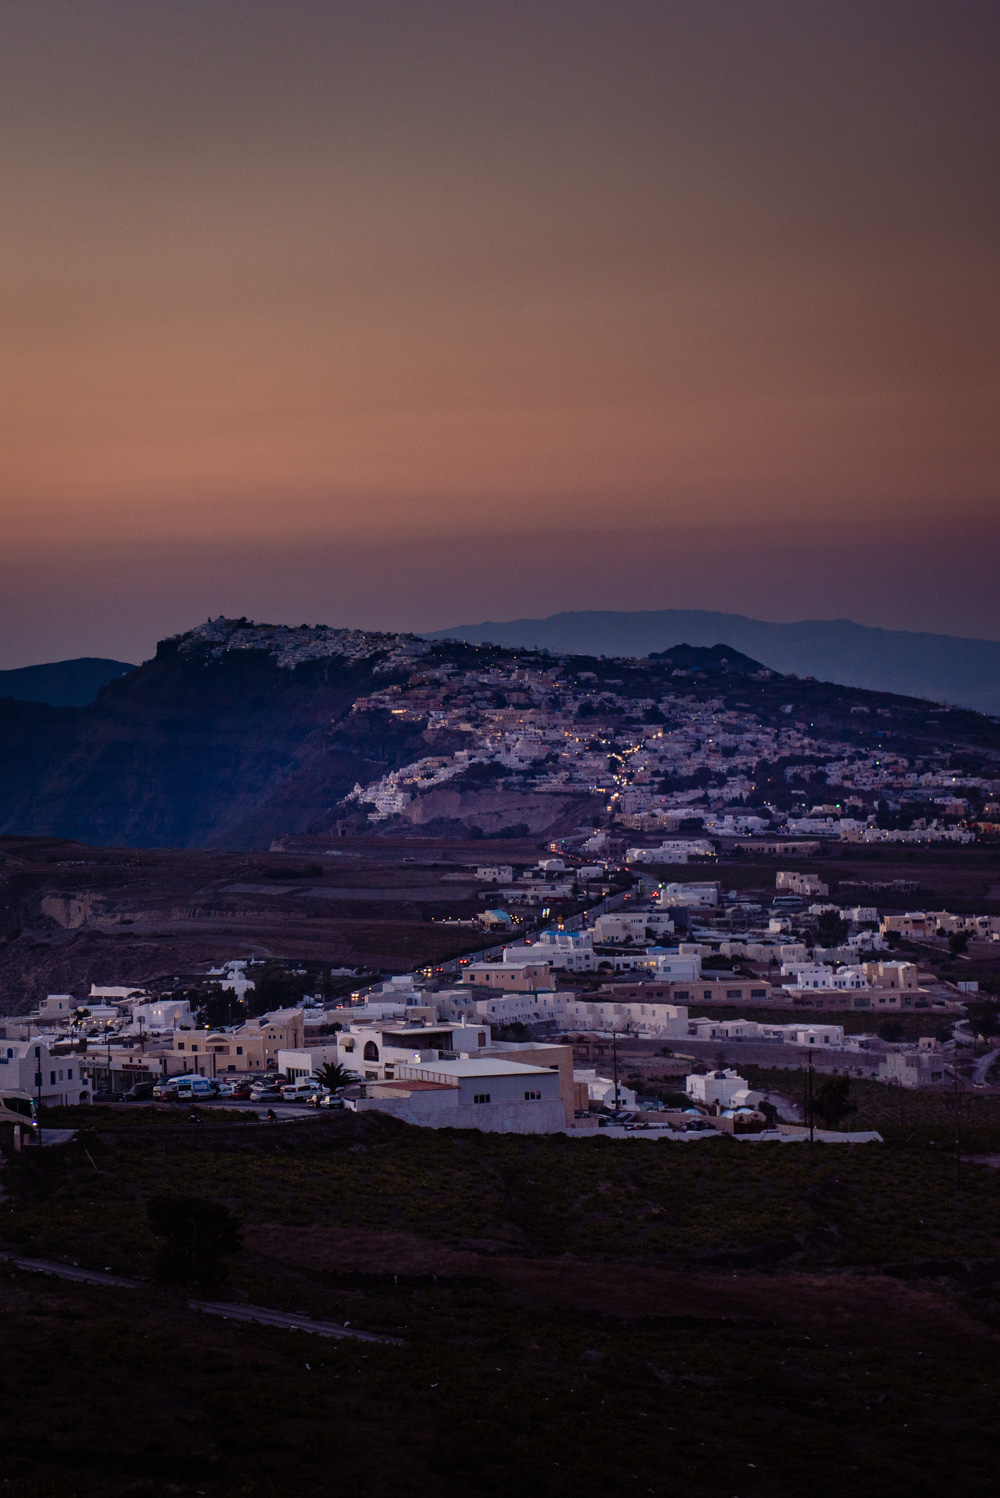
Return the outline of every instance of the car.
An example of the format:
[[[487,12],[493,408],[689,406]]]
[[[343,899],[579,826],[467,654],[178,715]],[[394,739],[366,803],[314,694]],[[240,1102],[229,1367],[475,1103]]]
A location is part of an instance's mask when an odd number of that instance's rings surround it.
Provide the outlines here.
[[[151,1082],[141,1082],[135,1084],[121,1095],[124,1101],[145,1101],[153,1099],[155,1083]]]
[[[232,1086],[230,1097],[234,1100],[246,1101],[251,1099],[253,1095],[250,1085],[246,1083],[237,1083]]]
[[[253,1092],[252,1097],[252,1101],[257,1102],[266,1102],[283,1101],[281,1092],[276,1088],[263,1088]]]
[[[229,1099],[233,1097],[234,1091],[234,1084],[224,1081],[217,1082],[217,1096]]]
[[[319,1099],[317,1104],[320,1108],[332,1110],[346,1110],[347,1104],[343,1098],[332,1094],[326,1094]]]

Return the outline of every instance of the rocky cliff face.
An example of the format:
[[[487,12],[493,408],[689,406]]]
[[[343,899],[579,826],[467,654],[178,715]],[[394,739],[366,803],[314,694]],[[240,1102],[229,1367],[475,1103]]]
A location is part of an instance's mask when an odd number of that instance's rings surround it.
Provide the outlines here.
[[[241,621],[219,621],[160,645],[154,659],[103,689],[95,702],[79,709],[0,700],[0,832],[78,837],[92,843],[131,846],[265,848],[274,836],[321,828],[334,820],[336,805],[355,783],[371,780],[422,752],[421,724],[398,723],[389,715],[348,720],[351,705],[374,684],[404,679],[424,646],[408,637],[368,635],[356,631],[256,629]]]

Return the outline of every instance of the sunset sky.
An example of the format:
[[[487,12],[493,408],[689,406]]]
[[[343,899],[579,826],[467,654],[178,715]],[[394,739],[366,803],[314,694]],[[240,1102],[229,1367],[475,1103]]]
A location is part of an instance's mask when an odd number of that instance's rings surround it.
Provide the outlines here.
[[[1000,6],[959,0],[654,0],[4,0],[0,8],[0,153],[3,441],[0,450],[0,667],[95,653],[140,660],[160,637],[222,612],[278,620],[418,629],[572,608],[714,608],[776,619],[848,616],[865,623],[1000,638],[998,239]]]

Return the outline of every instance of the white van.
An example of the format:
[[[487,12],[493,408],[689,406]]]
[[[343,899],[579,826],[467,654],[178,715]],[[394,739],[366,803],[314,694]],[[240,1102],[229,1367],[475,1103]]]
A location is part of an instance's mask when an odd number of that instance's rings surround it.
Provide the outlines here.
[[[316,1093],[319,1089],[319,1085],[314,1081],[307,1079],[301,1079],[293,1083],[285,1085],[280,1089],[283,1100],[289,1101],[304,1100]]]
[[[195,1074],[187,1075],[164,1079],[163,1088],[169,1096],[170,1090],[174,1090],[177,1101],[192,1101],[198,1099],[202,1100],[216,1096],[218,1092],[217,1084],[211,1079]]]

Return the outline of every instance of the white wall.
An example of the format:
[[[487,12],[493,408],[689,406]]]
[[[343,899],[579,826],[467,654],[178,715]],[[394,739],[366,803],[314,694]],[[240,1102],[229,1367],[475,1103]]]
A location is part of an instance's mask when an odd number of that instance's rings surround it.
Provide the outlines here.
[[[411,1124],[434,1128],[472,1128],[487,1132],[516,1133],[552,1133],[564,1131],[566,1127],[565,1109],[560,1098],[530,1102],[511,1100],[475,1105],[459,1105],[457,1087],[415,1092],[408,1096],[358,1099],[354,1106],[358,1112],[382,1111]],[[483,1082],[483,1090],[493,1091]]]
[[[82,1053],[52,1056],[46,1041],[36,1036],[29,1040],[0,1042],[0,1090],[25,1092],[34,1098],[40,1096],[44,1105],[71,1105],[79,1102],[81,1090],[90,1091],[80,1075],[85,1058]],[[40,1072],[41,1078],[40,1088],[36,1078]]]

